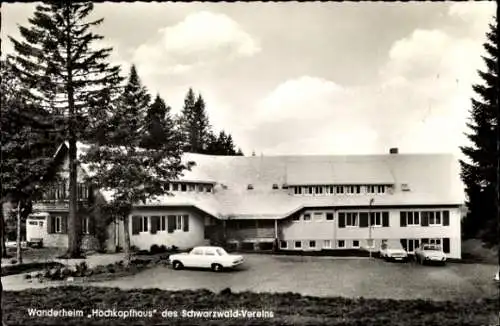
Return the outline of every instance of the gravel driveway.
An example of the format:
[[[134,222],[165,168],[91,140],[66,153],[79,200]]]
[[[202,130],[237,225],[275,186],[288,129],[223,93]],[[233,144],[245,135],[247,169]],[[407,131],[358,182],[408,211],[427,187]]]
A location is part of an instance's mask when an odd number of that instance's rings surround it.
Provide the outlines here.
[[[492,281],[497,266],[481,264],[464,264],[450,263],[445,266],[422,266],[412,263],[390,263],[378,259],[348,258],[282,256],[247,254],[245,263],[236,270],[217,273],[207,270],[186,270],[176,271],[168,267],[158,266],[135,275],[101,283],[90,283],[91,285],[127,288],[158,288],[168,290],[195,289],[203,288],[216,291],[229,287],[234,291],[275,292],[298,292],[305,295],[324,296],[339,296],[376,298],[454,300],[466,297],[471,299],[496,296],[498,291]],[[19,275],[2,278],[4,290],[18,290],[28,287],[40,287],[44,284],[26,284]]]

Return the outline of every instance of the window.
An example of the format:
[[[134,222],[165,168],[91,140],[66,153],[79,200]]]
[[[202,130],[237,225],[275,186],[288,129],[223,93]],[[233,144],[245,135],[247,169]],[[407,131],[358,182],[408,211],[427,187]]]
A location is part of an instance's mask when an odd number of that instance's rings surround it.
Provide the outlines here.
[[[82,220],[82,233],[85,234],[89,234],[89,218],[87,217]]]
[[[181,184],[181,190],[182,192],[186,192],[187,190],[187,185],[185,184]]]
[[[211,249],[206,249],[205,251],[205,255],[214,256],[216,255],[216,253],[214,249],[210,248]]]
[[[370,225],[373,226],[382,226],[381,212],[371,212],[370,217]]]
[[[294,193],[297,194],[302,194],[302,188],[300,187],[294,187]]]
[[[300,241],[295,241],[294,243],[294,247],[297,248],[301,248],[302,246],[302,242]]]
[[[175,183],[173,184],[172,185],[173,191],[178,191],[179,189],[179,184]]]
[[[254,188],[252,184],[248,184],[247,186],[247,190],[253,190]]]
[[[343,194],[344,192],[344,187],[342,186],[335,186],[335,193],[339,194]]]
[[[375,193],[375,186],[373,185],[369,185],[365,187],[367,187],[367,193]]]
[[[334,218],[334,214],[332,213],[326,213],[326,220],[333,220]]]
[[[203,250],[200,248],[196,248],[194,249],[193,249],[191,253],[195,255],[203,255]]]
[[[300,215],[299,214],[295,214],[292,216],[292,220],[295,221],[299,221],[300,219]]]
[[[82,183],[78,183],[77,186],[77,198],[80,199],[88,199],[88,188],[86,184]]]
[[[441,244],[441,239],[437,238],[433,239],[429,239],[428,241],[430,242],[428,242],[429,244],[438,245],[440,246]]]
[[[62,233],[62,216],[50,216],[51,222],[51,233]]]
[[[418,239],[401,239],[401,244],[405,250],[407,250],[408,253],[413,253],[415,249],[419,247],[420,245],[420,240]]]
[[[38,222],[36,221],[29,221],[29,223],[27,224],[32,225],[38,225]]]
[[[385,186],[383,185],[380,185],[376,186],[377,193],[385,193]]]
[[[158,230],[159,231],[166,231],[166,228],[167,220],[166,216],[161,216],[160,219],[160,224]]]
[[[188,187],[188,191],[195,191],[195,185],[193,184],[189,184]]]
[[[39,224],[40,227],[43,227],[44,223],[43,221],[40,221]]]
[[[316,241],[312,240],[310,241],[309,242],[309,247],[311,248],[315,248],[316,246]]]
[[[329,192],[330,194],[334,194],[335,192],[334,186],[328,186]]]
[[[419,212],[407,212],[407,225],[419,225],[420,223],[420,219]]]
[[[353,240],[352,243],[352,247],[355,248],[359,248],[359,240]]]
[[[177,215],[179,216],[176,216],[176,225],[175,229],[178,230],[182,230],[183,220],[182,216],[181,215]]]
[[[139,230],[139,232],[147,232],[148,230],[148,216],[142,216],[140,217],[141,221],[141,226]]]
[[[311,215],[308,213],[307,213],[303,215],[303,220],[306,221],[310,221],[311,219]]]
[[[429,225],[441,225],[441,212],[439,211],[435,212],[429,212]]]
[[[321,212],[315,212],[314,215],[314,220],[322,220],[323,218],[323,213]]]
[[[171,189],[171,184],[166,184],[165,187],[165,189],[167,192],[171,190],[170,187]]]
[[[343,240],[338,240],[337,245],[338,243],[338,248],[345,248],[345,241]]]
[[[316,186],[315,189],[315,193],[318,194],[322,194],[323,192],[323,187],[321,186]]]
[[[206,192],[212,192],[212,187],[213,186],[209,185],[207,186],[206,186],[205,190],[206,188]]]
[[[306,194],[313,194],[313,187],[309,186],[307,187],[306,188]]]
[[[323,244],[323,248],[331,248],[331,240],[324,240]]]
[[[287,249],[288,245],[287,241],[280,241],[280,248],[283,249]]]
[[[358,217],[358,213],[347,213],[345,214],[346,218],[346,226],[355,226],[359,225],[357,223]]]
[[[272,188],[275,189],[279,189],[279,188],[278,184],[273,184]]]

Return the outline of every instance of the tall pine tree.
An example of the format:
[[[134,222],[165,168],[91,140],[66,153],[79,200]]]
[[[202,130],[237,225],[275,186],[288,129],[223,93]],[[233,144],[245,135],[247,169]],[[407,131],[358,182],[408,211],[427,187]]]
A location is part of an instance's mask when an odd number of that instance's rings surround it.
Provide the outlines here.
[[[1,225],[2,257],[6,256],[5,240],[7,227],[4,214],[4,207],[16,207],[17,223],[17,240],[18,244],[17,261],[22,262],[20,243],[21,239],[21,224],[31,212],[31,201],[39,192],[40,188],[53,180],[49,177],[55,177],[50,171],[52,164],[52,156],[58,144],[56,129],[50,116],[46,111],[32,104],[25,103],[20,96],[21,85],[15,74],[8,59],[1,62],[2,81],[1,86],[1,112],[0,116],[1,126],[1,162],[0,174],[2,191],[1,196]]]
[[[33,17],[29,19],[30,27],[19,27],[23,40],[19,41],[11,37],[16,52],[15,59],[16,70],[24,85],[22,95],[28,101],[39,104],[55,116],[64,117],[64,136],[69,142],[69,205],[68,228],[68,257],[79,257],[81,247],[80,222],[77,216],[77,164],[76,141],[84,136],[88,118],[89,101],[104,89],[115,87],[120,80],[119,67],[112,67],[106,61],[110,54],[111,48],[99,49],[94,48],[95,42],[104,38],[94,33],[90,29],[102,23],[102,19],[88,21],[88,17],[94,8],[92,2],[47,2],[37,6]]]
[[[472,86],[476,96],[472,100],[471,119],[467,125],[471,131],[466,135],[473,145],[461,147],[462,152],[467,156],[469,162],[461,161],[461,175],[466,187],[468,213],[463,222],[464,238],[478,237],[487,243],[492,244],[498,243],[496,203],[498,177],[497,162],[499,154],[496,143],[498,123],[499,98],[498,79],[498,63],[499,57],[497,27],[491,24],[491,31],[487,33],[487,41],[484,45],[487,54],[483,58],[486,64],[486,70],[478,72],[484,83]]]
[[[158,93],[154,101],[149,107],[146,114],[145,123],[145,133],[142,144],[142,147],[154,149],[155,148],[161,148],[164,143],[170,143],[174,141],[180,141],[170,112],[171,108],[165,104],[165,102]]]
[[[126,256],[130,259],[130,253],[129,216],[135,203],[143,203],[152,198],[167,193],[167,184],[178,177],[184,168],[181,162],[181,156],[182,152],[180,144],[176,139],[173,143],[164,142],[156,145],[152,148],[141,147],[146,126],[146,114],[149,107],[150,98],[145,87],[141,83],[134,66],[132,67],[129,78],[122,95],[119,99],[115,111],[107,123],[106,138],[103,142],[97,142],[91,145],[90,150],[83,156],[82,160],[89,164],[89,168],[93,173],[88,180],[101,189],[112,193],[111,199],[104,208],[108,212],[121,219],[124,223],[125,247]],[[131,221],[136,224],[136,218]]]
[[[185,98],[184,104],[179,121],[184,144],[183,148],[185,152],[200,153],[205,152],[208,144],[210,129],[211,129],[205,107],[205,102],[200,94],[197,99],[192,89],[189,90]]]

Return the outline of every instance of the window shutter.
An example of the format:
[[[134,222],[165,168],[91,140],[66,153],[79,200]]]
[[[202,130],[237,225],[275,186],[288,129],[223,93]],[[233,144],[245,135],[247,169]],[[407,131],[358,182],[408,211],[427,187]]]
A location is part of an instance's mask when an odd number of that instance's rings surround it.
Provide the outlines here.
[[[368,213],[362,212],[361,214],[360,212],[360,216],[359,225],[361,227],[368,227]]]
[[[446,253],[450,253],[450,239],[448,238],[443,238],[443,252]]]
[[[141,227],[142,220],[140,216],[132,216],[132,235],[136,235],[139,234]]]
[[[62,216],[61,217],[61,233],[66,234],[67,234],[67,228],[68,216],[66,215]]]
[[[172,215],[169,215],[168,218],[168,233],[173,233],[175,229],[176,223],[176,216]]]
[[[47,218],[47,231],[49,234],[53,234],[54,232],[53,221],[54,217],[49,215]]]
[[[389,212],[382,212],[382,223],[383,227],[389,227]]]
[[[151,216],[151,226],[150,233],[152,234],[156,234],[159,228],[160,217],[158,216]]]
[[[406,248],[408,248],[407,244],[407,240],[405,239],[401,239],[400,242],[402,246],[405,250],[409,250]]]
[[[189,215],[183,215],[183,230],[184,232],[188,232],[189,230]]]
[[[443,210],[443,214],[442,217],[443,219],[442,223],[443,221],[443,226],[449,226],[449,212],[450,211],[446,210],[444,212]]]
[[[89,233],[95,235],[96,233],[96,224],[95,217],[93,216],[88,216],[88,220],[89,220],[88,224],[89,228]]]
[[[427,212],[422,212],[421,217],[421,226],[428,226],[429,224],[429,213]]]
[[[345,213],[339,213],[339,217],[338,221],[339,225],[339,228],[345,228]]]
[[[407,225],[407,216],[406,212],[400,212],[400,226],[402,227],[406,227]]]

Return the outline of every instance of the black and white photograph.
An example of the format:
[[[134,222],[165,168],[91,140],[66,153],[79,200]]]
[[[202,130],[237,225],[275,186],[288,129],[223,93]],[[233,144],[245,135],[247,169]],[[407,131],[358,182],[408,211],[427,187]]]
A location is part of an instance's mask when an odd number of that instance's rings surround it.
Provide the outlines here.
[[[1,3],[1,271],[1,316],[3,326],[74,325],[405,325],[500,325],[500,122],[497,4],[491,1],[439,2],[287,2],[136,2],[45,1]]]

